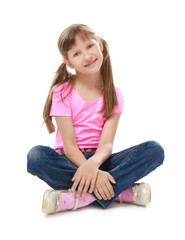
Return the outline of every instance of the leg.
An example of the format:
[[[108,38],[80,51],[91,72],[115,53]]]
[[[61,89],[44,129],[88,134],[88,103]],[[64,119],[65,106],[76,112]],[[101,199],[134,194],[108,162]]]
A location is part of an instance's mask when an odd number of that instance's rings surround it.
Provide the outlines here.
[[[156,142],[152,141],[148,141],[125,150],[113,154],[101,165],[100,169],[109,172],[113,176],[117,183],[112,185],[115,193],[115,197],[110,200],[100,200],[96,198],[98,203],[102,205],[106,209],[111,203],[111,202],[115,200],[120,193],[133,185],[137,181],[145,176],[154,170],[163,163],[164,157],[164,151],[162,147]],[[95,196],[94,194],[93,192],[93,196]]]
[[[41,146],[34,146],[29,152],[27,156],[27,168],[28,172],[38,177],[44,181],[55,190],[48,190],[44,193],[43,204],[43,212],[48,214],[63,210],[80,208],[86,206],[96,200],[92,195],[88,193],[83,197],[79,197],[77,201],[76,200],[75,194],[70,191],[70,189],[73,183],[71,180],[73,176],[77,169],[77,167],[69,161],[65,154],[60,155],[53,149],[49,147]],[[87,159],[95,153],[91,153],[85,152],[83,154]],[[57,190],[59,189],[69,189],[67,190]]]
[[[68,188],[72,188],[71,187],[73,183],[71,180],[77,168],[74,164],[69,161],[65,154],[60,155],[53,149],[49,147],[39,145],[32,148],[29,152],[27,156],[27,169],[30,174],[35,175],[44,181],[51,187],[54,189]]]

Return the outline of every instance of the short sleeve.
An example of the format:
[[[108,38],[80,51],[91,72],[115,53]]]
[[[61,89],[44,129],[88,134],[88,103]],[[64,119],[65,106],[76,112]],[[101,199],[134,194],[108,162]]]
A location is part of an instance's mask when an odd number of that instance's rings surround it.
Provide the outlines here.
[[[52,101],[52,103],[50,111],[50,115],[51,117],[56,116],[71,116],[71,94],[68,94],[68,91],[65,90],[66,84],[62,84],[58,86],[53,90]]]
[[[118,101],[118,106],[115,106],[113,113],[123,113],[124,99],[123,95],[119,88],[117,87],[115,87]]]

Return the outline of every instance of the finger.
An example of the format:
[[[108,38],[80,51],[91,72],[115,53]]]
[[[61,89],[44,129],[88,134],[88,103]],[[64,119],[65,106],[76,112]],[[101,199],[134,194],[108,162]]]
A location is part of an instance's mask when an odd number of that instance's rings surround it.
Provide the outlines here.
[[[115,193],[114,194],[114,190],[110,182],[107,184],[107,186],[111,195],[111,197],[114,197]],[[113,177],[109,174],[108,176],[109,180],[113,183],[117,183],[116,182]]]
[[[93,178],[91,182],[89,193],[92,193],[94,190],[95,186],[96,178]]]
[[[106,190],[106,195],[109,200],[113,197],[114,197],[114,191],[112,186],[109,181],[107,184],[106,182],[106,188],[107,192]]]
[[[75,180],[79,174],[79,170],[78,168],[72,178],[72,181],[76,181]]]
[[[85,181],[87,181],[83,178],[82,178],[78,187],[77,193],[75,194],[80,195],[81,195],[83,188],[85,184]]]
[[[98,191],[103,199],[106,200],[107,200],[107,198],[104,191],[102,187],[98,187]]]
[[[75,191],[80,181],[80,178],[77,177],[74,182],[71,189],[72,189],[73,193]]]
[[[107,199],[105,200],[109,199],[110,200],[111,199],[111,195],[109,191],[109,187],[108,189],[106,182],[102,187],[102,188]]]
[[[86,194],[90,184],[90,180],[87,180],[84,187],[82,192],[82,196],[84,196]]]
[[[110,181],[114,184],[116,183],[116,182],[112,175],[109,174],[108,177]]]
[[[76,177],[76,173],[75,173],[72,178],[72,181],[74,181]]]
[[[94,190],[94,193],[99,200],[103,199],[102,198],[97,189],[96,187]]]

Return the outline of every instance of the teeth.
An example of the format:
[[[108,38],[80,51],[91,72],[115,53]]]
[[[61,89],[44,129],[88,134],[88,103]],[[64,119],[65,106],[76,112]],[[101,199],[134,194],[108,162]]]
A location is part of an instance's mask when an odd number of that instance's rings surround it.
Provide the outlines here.
[[[90,65],[96,61],[96,59],[90,63],[86,65],[86,67]]]

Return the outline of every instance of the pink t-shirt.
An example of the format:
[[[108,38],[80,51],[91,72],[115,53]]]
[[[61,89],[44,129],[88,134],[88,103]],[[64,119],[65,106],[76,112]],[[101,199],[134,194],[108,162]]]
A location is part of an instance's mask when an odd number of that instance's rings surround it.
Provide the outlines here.
[[[52,104],[50,112],[50,116],[54,117],[55,116],[71,116],[75,132],[77,144],[79,149],[84,148],[98,148],[99,143],[101,135],[106,118],[103,118],[103,113],[97,113],[101,110],[103,103],[103,96],[101,96],[95,101],[88,102],[82,99],[74,89],[73,89],[70,84],[66,82],[58,86],[54,90],[52,100]],[[118,101],[119,105],[114,107],[114,113],[123,113],[123,103],[124,101],[123,96],[119,88],[115,87]],[[61,148],[63,147],[63,142],[60,134],[57,128],[56,135],[54,149]],[[72,88],[72,92],[65,98],[64,98],[70,90]],[[65,91],[62,92],[63,102],[61,99],[61,91]],[[63,88],[68,90],[62,90]]]

